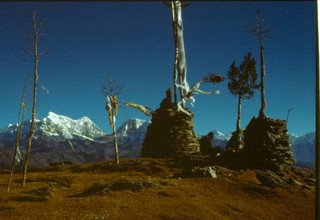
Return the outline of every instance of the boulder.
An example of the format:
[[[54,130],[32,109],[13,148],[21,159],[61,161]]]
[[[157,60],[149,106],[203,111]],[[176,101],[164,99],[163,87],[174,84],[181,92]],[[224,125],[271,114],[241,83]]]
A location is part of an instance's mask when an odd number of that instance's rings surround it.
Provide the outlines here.
[[[204,167],[195,167],[191,170],[191,174],[195,175],[193,176],[204,177],[208,177],[217,178],[217,174],[216,170],[212,167],[210,166],[206,166]]]
[[[288,186],[288,184],[285,180],[275,173],[271,171],[267,170],[256,170],[256,176],[259,181],[264,185],[274,188],[277,187],[284,187]]]

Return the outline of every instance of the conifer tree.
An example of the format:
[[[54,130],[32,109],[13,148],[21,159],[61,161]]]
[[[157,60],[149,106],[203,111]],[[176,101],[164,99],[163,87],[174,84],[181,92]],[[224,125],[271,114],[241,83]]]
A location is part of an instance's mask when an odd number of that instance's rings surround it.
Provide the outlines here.
[[[239,67],[236,64],[236,60],[232,63],[228,72],[227,76],[229,80],[228,87],[229,91],[234,95],[238,97],[238,110],[236,128],[237,133],[241,130],[240,126],[241,116],[242,101],[245,97],[245,99],[251,99],[254,94],[254,90],[258,87],[256,83],[257,78],[256,67],[255,69],[256,60],[252,57],[251,53],[247,53]]]

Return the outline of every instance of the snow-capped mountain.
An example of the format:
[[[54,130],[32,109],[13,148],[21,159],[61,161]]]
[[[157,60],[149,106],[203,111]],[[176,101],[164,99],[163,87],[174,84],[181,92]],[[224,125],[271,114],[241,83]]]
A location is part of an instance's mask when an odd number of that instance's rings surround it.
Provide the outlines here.
[[[88,117],[83,117],[77,120],[74,120],[68,117],[49,112],[47,116],[41,120],[36,120],[36,131],[32,142],[30,166],[45,166],[49,164],[63,161],[82,162],[91,162],[105,160],[114,158],[113,140],[111,135],[104,134]],[[141,147],[148,123],[138,119],[130,119],[122,124],[118,130],[119,134],[118,140],[119,154],[120,157],[140,157]],[[16,138],[17,125],[10,125],[0,130],[0,149],[1,167],[8,167],[12,156]],[[24,153],[30,127],[30,122],[26,121],[22,123],[22,133],[21,140],[22,156]]]
[[[210,132],[214,133],[213,134],[213,140],[211,141],[212,147],[220,147],[224,149],[228,141],[231,137],[232,136],[232,132],[225,134],[217,130],[211,130]],[[197,135],[197,137],[200,138],[206,135]]]
[[[291,135],[292,149],[295,159],[296,160],[298,165],[307,166],[315,166],[316,158],[315,132],[307,133],[308,134],[301,136],[297,136]]]
[[[77,137],[92,139],[105,135],[100,128],[99,128],[87,117],[83,117],[77,120],[74,120],[68,117],[56,114],[52,112],[49,112],[47,117],[46,117],[41,120],[36,120],[36,129],[35,136],[54,136],[66,139],[71,139]],[[5,135],[16,133],[17,125],[9,124],[7,127],[0,130],[0,139],[3,140]],[[29,121],[24,121],[22,124],[23,131],[22,134],[24,138],[28,133],[30,128]]]
[[[121,125],[117,130],[118,139],[121,140],[126,143],[133,143],[137,145],[142,145],[142,143],[146,134],[148,125],[150,124],[150,121],[141,120],[141,119],[132,118],[122,123]]]
[[[49,112],[47,116],[40,120],[36,120],[36,132],[32,144],[30,166],[38,167],[62,161],[83,162],[92,162],[110,159],[114,158],[113,138],[111,134],[107,135],[87,117],[83,117],[79,119],[75,120],[68,117]],[[139,157],[143,141],[150,121],[133,118],[122,123],[117,130],[119,153],[120,158],[129,157]],[[315,162],[315,132],[300,136],[289,134],[292,144],[293,152],[298,165],[303,165],[314,166]],[[0,129],[0,168],[7,168],[11,162],[16,136],[17,125],[10,124],[4,128]],[[212,130],[214,137],[212,146],[216,147],[219,146],[224,148],[231,136],[231,133],[225,134],[217,130]],[[23,157],[26,144],[29,131],[29,121],[22,122],[22,136],[21,141],[22,153]]]
[[[213,132],[214,136],[213,140],[212,141],[212,146],[214,147],[218,147],[218,146],[224,149],[225,149],[225,147],[228,141],[231,137],[232,134],[231,133],[225,134],[217,130],[213,130],[210,132]]]
[[[74,120],[68,117],[56,114],[52,112],[49,112],[47,117],[42,120],[38,129],[42,130],[45,135],[52,136],[59,136],[63,137],[67,139],[71,139],[77,136],[84,138],[93,139],[105,135],[100,128],[99,128],[87,117],[83,117],[77,120]]]

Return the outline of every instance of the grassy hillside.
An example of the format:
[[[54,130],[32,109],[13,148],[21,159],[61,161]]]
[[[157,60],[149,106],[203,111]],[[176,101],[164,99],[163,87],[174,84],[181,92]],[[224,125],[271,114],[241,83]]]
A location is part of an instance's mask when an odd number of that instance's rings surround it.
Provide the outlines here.
[[[8,176],[8,172],[3,170],[0,174],[0,219],[314,219],[315,205],[315,194],[313,188],[306,188],[296,184],[285,187],[272,188],[265,186],[257,179],[254,171],[234,171],[221,167],[216,167],[218,178],[204,177],[196,177],[181,175],[181,168],[175,168],[169,160],[141,159],[122,160],[118,166],[112,162],[105,162],[90,164],[57,164],[42,170],[31,170],[28,174],[27,185],[23,188],[21,184],[21,173],[16,171],[10,193],[6,194]],[[303,184],[313,170],[296,170],[289,175]]]

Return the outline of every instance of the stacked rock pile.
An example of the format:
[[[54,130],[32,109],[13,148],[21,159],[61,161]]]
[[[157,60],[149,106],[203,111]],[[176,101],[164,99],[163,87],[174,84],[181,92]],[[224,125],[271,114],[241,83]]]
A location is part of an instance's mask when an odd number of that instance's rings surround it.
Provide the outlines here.
[[[293,154],[291,150],[291,145],[287,131],[286,120],[276,120],[269,118],[254,118],[250,122],[246,128],[244,132],[244,137],[245,147],[243,148],[243,152],[244,160],[248,168],[265,169],[278,173],[288,172],[291,168],[293,163],[294,163]]]
[[[200,148],[198,140],[196,135],[194,131],[193,117],[186,114],[182,112],[177,111],[174,106],[171,100],[171,90],[169,89],[166,93],[166,98],[161,101],[160,107],[152,114],[152,118],[151,123],[148,128],[142,147],[141,155],[144,157],[174,157],[183,158],[195,156],[200,154]],[[189,109],[186,110],[192,113]]]

